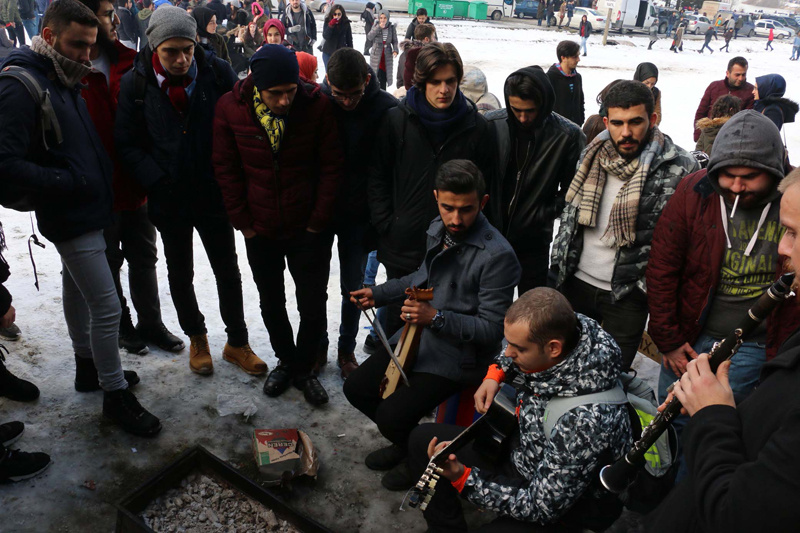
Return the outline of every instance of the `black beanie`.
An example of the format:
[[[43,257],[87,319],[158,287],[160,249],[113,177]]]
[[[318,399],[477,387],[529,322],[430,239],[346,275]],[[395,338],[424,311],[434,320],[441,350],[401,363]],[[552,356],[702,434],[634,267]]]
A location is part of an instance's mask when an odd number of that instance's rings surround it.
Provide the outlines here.
[[[299,82],[299,67],[295,52],[280,44],[268,44],[261,47],[252,57],[250,61],[250,66],[255,84],[258,90],[266,90],[275,86]]]

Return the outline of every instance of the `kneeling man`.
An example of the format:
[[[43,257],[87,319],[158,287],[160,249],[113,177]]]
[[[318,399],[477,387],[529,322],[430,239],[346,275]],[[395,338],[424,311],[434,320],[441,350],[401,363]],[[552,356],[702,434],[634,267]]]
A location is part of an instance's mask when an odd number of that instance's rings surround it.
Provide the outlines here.
[[[373,470],[391,470],[383,477],[382,484],[390,490],[405,490],[414,484],[406,462],[408,436],[418,423],[443,401],[465,388],[478,385],[502,341],[502,319],[513,299],[514,288],[520,279],[520,267],[512,247],[481,213],[488,199],[482,174],[475,164],[467,160],[453,160],[442,165],[436,175],[434,192],[440,216],[433,220],[427,232],[427,250],[420,268],[410,275],[351,293],[353,301],[365,307],[379,307],[404,300],[406,288],[433,288],[433,300],[429,302],[406,300],[401,308],[403,321],[424,326],[415,365],[408,374],[410,387],[402,386],[384,400],[378,389],[391,360],[384,349],[372,356],[350,375],[344,385],[344,392],[349,402],[374,421],[392,445],[368,454],[365,464]]]

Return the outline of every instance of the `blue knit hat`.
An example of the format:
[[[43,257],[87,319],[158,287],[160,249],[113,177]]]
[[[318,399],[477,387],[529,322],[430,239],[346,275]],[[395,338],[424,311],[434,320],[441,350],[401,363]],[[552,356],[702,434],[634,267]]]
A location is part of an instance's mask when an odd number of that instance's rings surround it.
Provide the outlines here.
[[[255,84],[258,90],[265,90],[280,85],[299,82],[299,67],[295,52],[279,44],[268,44],[261,47],[252,57],[250,61],[250,66]]]

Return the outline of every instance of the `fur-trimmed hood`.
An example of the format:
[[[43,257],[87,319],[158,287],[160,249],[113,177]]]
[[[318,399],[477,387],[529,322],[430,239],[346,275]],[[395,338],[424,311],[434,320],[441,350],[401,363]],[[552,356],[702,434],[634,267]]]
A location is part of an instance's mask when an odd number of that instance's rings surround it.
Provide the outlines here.
[[[697,121],[695,125],[699,129],[704,130],[710,127],[720,128],[732,117],[718,117],[716,118],[702,118]]]

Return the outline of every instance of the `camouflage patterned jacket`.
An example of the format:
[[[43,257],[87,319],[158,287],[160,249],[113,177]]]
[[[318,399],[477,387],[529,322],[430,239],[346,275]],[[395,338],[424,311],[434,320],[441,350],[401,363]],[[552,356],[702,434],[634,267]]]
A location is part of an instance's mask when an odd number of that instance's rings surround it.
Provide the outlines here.
[[[673,143],[669,136],[665,136],[665,145],[662,153],[653,160],[649,174],[640,197],[639,210],[636,223],[636,240],[632,247],[618,248],[612,280],[612,293],[615,300],[621,300],[637,287],[646,294],[645,271],[649,256],[653,233],[660,214],[682,178],[699,169],[698,163],[689,153]],[[556,288],[559,289],[569,277],[576,272],[583,246],[583,228],[577,224],[577,207],[567,204],[559,219],[559,228],[553,244],[551,263],[551,268],[557,275]],[[598,137],[610,135],[606,129]],[[582,161],[586,151],[585,148],[580,160]]]
[[[479,468],[473,467],[461,493],[479,507],[510,516],[515,519],[545,524],[554,522],[570,509],[587,490],[596,477],[601,458],[610,452],[616,460],[630,448],[632,441],[629,417],[625,405],[591,404],[577,407],[565,414],[555,425],[549,441],[544,434],[542,422],[549,399],[558,396],[577,396],[608,390],[616,385],[621,366],[621,352],[614,340],[593,320],[578,313],[581,332],[579,344],[566,360],[545,371],[523,375],[530,391],[518,390],[517,395],[520,437],[519,446],[512,451],[511,461],[524,480],[482,475]],[[494,362],[507,372],[513,363],[501,354]]]

